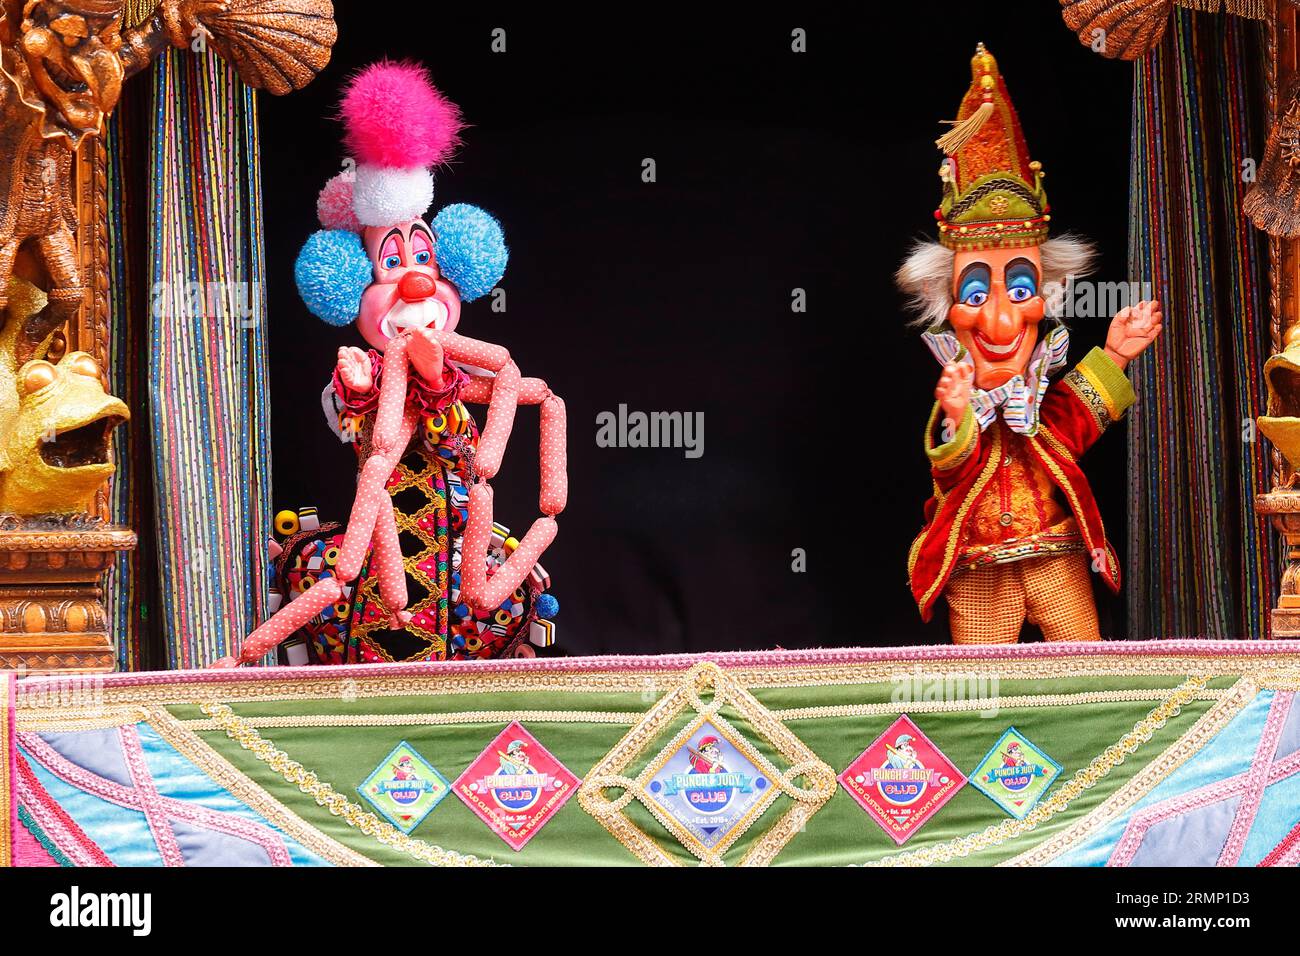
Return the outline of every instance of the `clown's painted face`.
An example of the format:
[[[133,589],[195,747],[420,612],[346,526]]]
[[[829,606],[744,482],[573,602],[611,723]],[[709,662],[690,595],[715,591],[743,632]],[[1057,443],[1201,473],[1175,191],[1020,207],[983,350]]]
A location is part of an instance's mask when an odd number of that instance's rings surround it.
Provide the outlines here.
[[[363,244],[372,263],[374,282],[363,293],[357,325],[366,342],[382,352],[387,341],[405,329],[431,328],[452,332],[458,323],[460,312],[460,298],[455,288],[441,277],[435,254],[435,238],[428,224],[418,218],[393,227],[367,227],[363,234]]]
[[[957,252],[954,263],[954,303],[949,312],[949,321],[957,338],[974,359],[974,386],[984,389],[996,388],[1024,372],[1038,340],[1038,327],[1045,314],[1046,304],[1041,292],[1042,265],[1038,247],[1028,246],[1021,248]]]

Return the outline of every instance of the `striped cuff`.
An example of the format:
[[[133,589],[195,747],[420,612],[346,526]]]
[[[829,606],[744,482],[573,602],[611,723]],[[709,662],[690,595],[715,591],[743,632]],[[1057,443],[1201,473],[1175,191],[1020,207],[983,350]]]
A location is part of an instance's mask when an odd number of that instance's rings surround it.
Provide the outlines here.
[[[950,441],[935,445],[934,440],[936,429],[941,423],[941,406],[937,401],[933,407],[926,429],[925,440],[925,451],[933,467],[942,470],[954,468],[961,464],[969,457],[976,447],[979,432],[972,409],[968,404],[954,436]]]
[[[1135,401],[1135,394],[1125,374],[1101,348],[1094,347],[1072,371],[1066,375],[1064,381],[1092,412],[1100,430],[1104,430],[1110,424],[1119,420]]]

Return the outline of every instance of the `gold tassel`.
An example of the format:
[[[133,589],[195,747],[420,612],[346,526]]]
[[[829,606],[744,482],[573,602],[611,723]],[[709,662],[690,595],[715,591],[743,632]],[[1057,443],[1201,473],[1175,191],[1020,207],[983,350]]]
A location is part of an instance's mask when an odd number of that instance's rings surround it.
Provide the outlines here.
[[[1264,19],[1268,16],[1269,10],[1268,0],[1224,0],[1226,11],[1231,14],[1252,19]]]
[[[984,126],[992,116],[995,109],[991,100],[986,100],[964,121],[948,121],[953,123],[953,128],[948,132],[936,140],[936,145],[947,155],[952,155],[973,138]]]
[[[124,14],[124,25],[129,28],[138,26],[153,16],[155,11],[158,6],[159,0],[126,0]]]
[[[1201,12],[1212,13],[1216,13],[1220,11],[1224,0],[1174,0],[1177,4],[1186,8]]]

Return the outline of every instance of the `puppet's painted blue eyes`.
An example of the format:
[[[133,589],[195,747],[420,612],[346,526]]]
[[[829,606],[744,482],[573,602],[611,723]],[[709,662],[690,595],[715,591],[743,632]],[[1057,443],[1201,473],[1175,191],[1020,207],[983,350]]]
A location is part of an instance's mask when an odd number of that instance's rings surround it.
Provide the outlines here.
[[[1009,290],[1009,296],[1013,302],[1022,303],[1030,300],[1034,295],[1034,289],[1027,287],[1022,286],[1018,287],[1014,287]]]
[[[423,251],[417,252],[414,258],[416,263],[422,265],[428,264],[432,256],[428,250]]]
[[[978,307],[986,303],[988,299],[988,293],[982,290],[978,290],[968,293],[964,301],[967,306]]]
[[[391,269],[399,267],[401,264],[401,256],[393,255],[385,258],[383,262],[384,268]]]

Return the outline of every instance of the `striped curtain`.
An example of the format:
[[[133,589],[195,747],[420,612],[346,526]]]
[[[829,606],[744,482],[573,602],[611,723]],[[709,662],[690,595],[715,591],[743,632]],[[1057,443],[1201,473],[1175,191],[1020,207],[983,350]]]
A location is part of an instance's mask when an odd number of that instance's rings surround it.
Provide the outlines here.
[[[1254,496],[1268,488],[1266,449],[1253,424],[1265,401],[1262,367],[1270,351],[1266,243],[1240,213],[1252,166],[1261,157],[1266,133],[1262,85],[1263,27],[1238,17],[1177,10],[1163,43],[1136,65],[1131,164],[1130,277],[1149,284],[1164,304],[1166,322],[1161,341],[1131,367],[1138,400],[1129,428],[1130,528],[1127,572],[1130,631],[1134,638],[1206,637],[1211,638],[1264,637],[1277,583],[1278,550],[1270,529],[1253,512]]]
[[[261,619],[267,569],[264,541],[270,522],[271,481],[263,249],[256,96],[219,57],[171,50],[153,68],[146,156],[133,155],[120,119],[114,158],[114,264],[114,385],[132,401],[136,430],[149,429],[147,448],[119,474],[115,496],[118,518],[142,531],[141,550],[112,578],[111,613],[121,645],[120,666],[202,667],[232,651]],[[128,161],[148,164],[144,236],[131,234],[129,222],[133,198]],[[157,575],[157,607],[140,614],[152,562]],[[135,271],[129,258],[147,250],[148,261]],[[151,496],[139,486],[151,481]]]
[[[133,419],[119,428],[114,437],[115,474],[111,484],[113,520],[136,530],[140,542],[135,552],[120,555],[107,580],[105,604],[117,646],[119,670],[143,670],[163,667],[159,642],[150,638],[150,612],[157,604],[156,562],[152,553],[152,498],[151,427],[147,413],[148,375],[146,340],[141,331],[149,308],[146,269],[147,141],[142,138],[137,116],[149,108],[132,91],[111,117],[106,130],[110,317],[110,389],[132,409]]]

